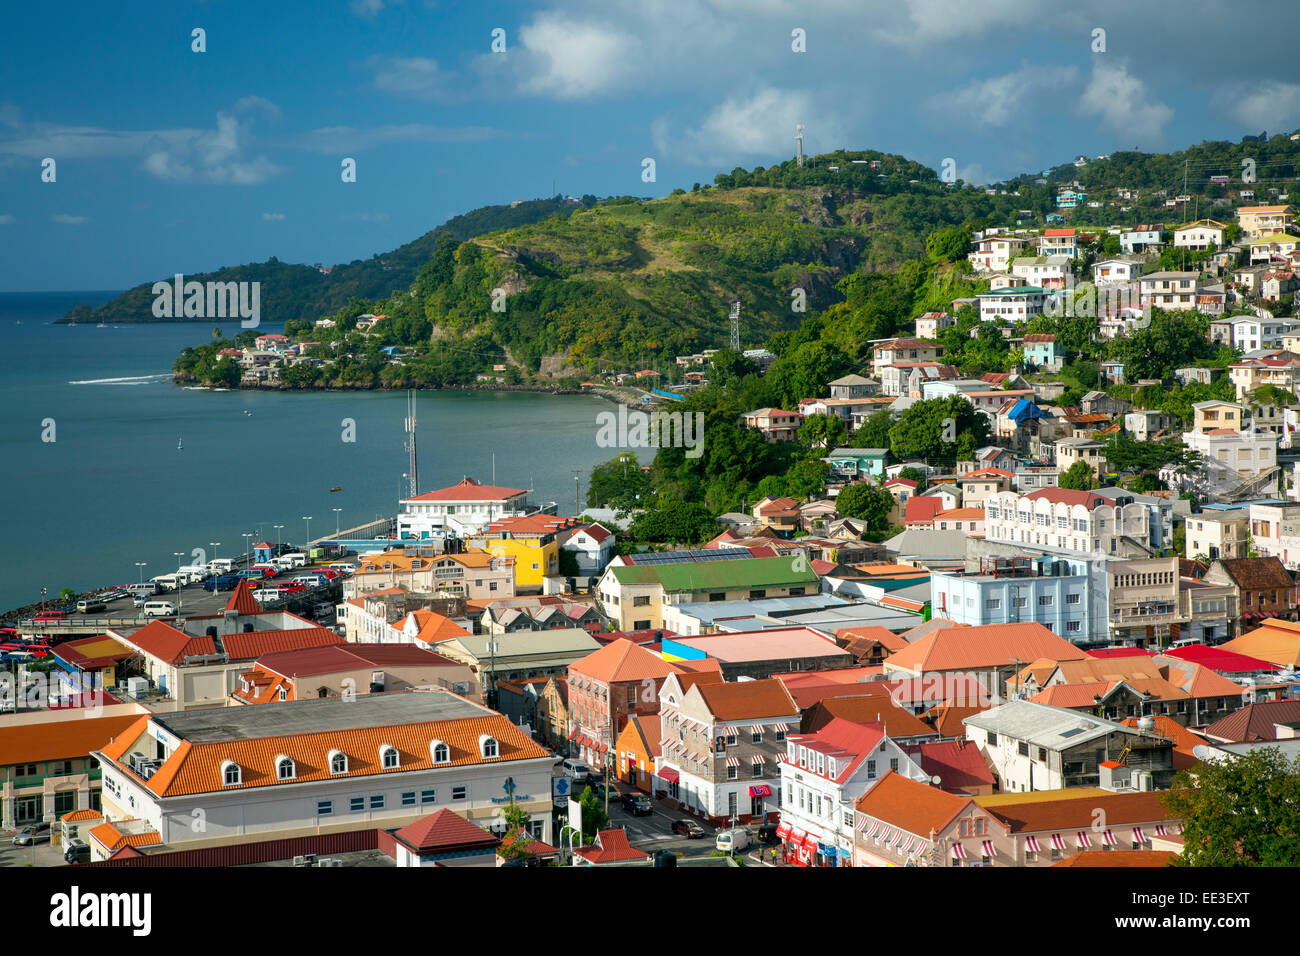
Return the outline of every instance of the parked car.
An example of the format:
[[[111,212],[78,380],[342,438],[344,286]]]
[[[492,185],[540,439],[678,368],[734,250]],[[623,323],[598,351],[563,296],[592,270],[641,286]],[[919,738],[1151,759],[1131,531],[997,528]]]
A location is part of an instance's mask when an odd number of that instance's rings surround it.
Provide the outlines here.
[[[63,855],[65,863],[72,864],[89,862],[91,858],[90,846],[80,839],[72,839],[67,842]]]
[[[654,809],[653,802],[647,794],[637,793],[624,793],[620,801],[623,810],[637,816],[651,815]]]
[[[227,590],[232,590],[237,587],[241,579],[238,575],[232,574],[223,574],[210,578],[202,583],[203,589],[216,592]]]
[[[51,833],[51,826],[47,821],[28,825],[20,829],[13,839],[13,844],[19,846],[28,846],[38,843],[49,842]]]
[[[307,585],[299,583],[278,584],[277,588],[280,593],[298,593],[307,590]]]
[[[674,820],[671,826],[671,832],[675,834],[680,834],[685,836],[689,839],[696,839],[705,837],[705,831],[701,825],[694,820],[684,819]]]
[[[97,600],[107,603],[119,600],[128,596],[126,590],[116,589],[111,589],[96,596]]]
[[[142,610],[142,617],[150,618],[153,617],[168,617],[175,616],[178,612],[178,608],[172,602],[151,600],[145,603]]]
[[[590,780],[592,772],[589,766],[580,760],[574,759],[566,759],[561,764],[561,768],[565,776],[577,783],[584,783]]]
[[[36,613],[33,617],[33,622],[58,622],[63,620],[65,612],[57,610],[47,610]]]
[[[744,829],[737,828],[716,833],[715,848],[721,851],[728,852],[746,849],[750,844],[751,838],[749,832]]]
[[[94,599],[84,599],[77,602],[77,613],[84,614],[102,612],[107,610],[107,604],[102,601]]]

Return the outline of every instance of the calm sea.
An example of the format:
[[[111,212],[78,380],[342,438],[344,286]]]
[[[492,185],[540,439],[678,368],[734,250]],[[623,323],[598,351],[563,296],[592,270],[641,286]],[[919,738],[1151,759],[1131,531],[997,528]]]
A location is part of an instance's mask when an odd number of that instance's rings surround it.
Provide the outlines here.
[[[43,586],[54,596],[65,586],[78,591],[135,580],[142,560],[146,577],[172,571],[197,547],[219,557],[244,549],[243,532],[273,538],[280,523],[286,540],[302,543],[309,523],[314,537],[373,519],[394,514],[408,464],[403,431],[405,393],[275,393],[187,389],[170,383],[171,364],[181,348],[210,338],[212,323],[65,326],[52,323],[74,305],[106,302],[118,293],[0,293],[0,487],[7,547],[0,561],[0,611],[38,600]],[[470,475],[483,482],[496,484],[534,490],[533,500],[560,502],[562,513],[572,513],[575,469],[581,469],[583,497],[590,468],[614,454],[597,446],[595,416],[609,405],[594,397],[504,392],[421,392],[417,402],[420,491],[443,487]],[[343,442],[343,419],[355,420],[355,443]],[[262,331],[279,332],[283,326],[263,321]],[[233,335],[239,323],[222,325]]]

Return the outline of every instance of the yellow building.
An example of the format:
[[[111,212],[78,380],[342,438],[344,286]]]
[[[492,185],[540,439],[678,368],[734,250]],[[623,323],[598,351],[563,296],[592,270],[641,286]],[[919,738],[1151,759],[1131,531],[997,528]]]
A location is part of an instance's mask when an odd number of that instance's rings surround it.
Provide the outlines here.
[[[536,514],[526,516],[503,518],[489,524],[472,541],[473,545],[499,557],[514,558],[516,592],[542,591],[544,577],[559,574],[559,546],[556,536],[557,532],[577,523],[576,519],[544,514]]]

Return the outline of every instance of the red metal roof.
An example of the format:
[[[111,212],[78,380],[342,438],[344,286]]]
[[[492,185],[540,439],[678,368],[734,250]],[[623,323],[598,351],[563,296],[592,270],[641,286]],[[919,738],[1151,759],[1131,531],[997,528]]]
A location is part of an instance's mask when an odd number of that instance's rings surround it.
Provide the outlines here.
[[[408,500],[427,501],[474,501],[487,500],[498,501],[526,494],[526,490],[481,484],[474,479],[467,477],[454,486],[425,493]]]

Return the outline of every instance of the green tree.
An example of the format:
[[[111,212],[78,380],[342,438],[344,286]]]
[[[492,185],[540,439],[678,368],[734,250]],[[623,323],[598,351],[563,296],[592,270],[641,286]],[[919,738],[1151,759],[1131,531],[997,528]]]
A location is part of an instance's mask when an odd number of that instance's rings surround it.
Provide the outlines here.
[[[987,444],[990,432],[989,419],[975,410],[971,403],[957,395],[944,398],[917,402],[909,407],[889,432],[891,453],[896,460],[919,459],[947,463],[973,458],[976,449]]]
[[[1300,757],[1289,761],[1277,747],[1264,747],[1223,762],[1207,761],[1177,775],[1173,789],[1163,796],[1171,815],[1183,822],[1184,851],[1174,861],[1175,867],[1300,866]]]
[[[674,499],[662,495],[634,519],[629,530],[632,539],[643,542],[682,544],[702,543],[713,537],[721,530],[710,510],[699,502]]]
[[[626,452],[592,469],[588,484],[587,507],[612,507],[618,509],[631,509],[650,498],[652,491],[652,481],[650,473],[642,470],[634,454]]]
[[[1080,461],[1073,464],[1058,478],[1058,487],[1066,489],[1083,490],[1092,490],[1099,486],[1093,469],[1085,462]]]
[[[785,476],[785,495],[803,499],[821,493],[824,489],[829,467],[826,463],[818,459],[797,462]]]
[[[889,433],[894,424],[894,419],[891,413],[886,409],[881,409],[867,417],[859,427],[854,431],[851,439],[853,447],[864,448],[881,448],[888,449],[890,445]]]
[[[970,249],[971,233],[967,228],[953,226],[930,233],[926,240],[927,255],[933,260],[951,262],[963,261]]]
[[[927,475],[920,470],[909,466],[901,469],[898,474],[898,477],[908,479],[917,482],[917,486],[914,493],[918,494],[924,491],[928,483]]]
[[[837,510],[841,515],[866,521],[869,531],[881,531],[888,528],[888,518],[894,503],[892,495],[882,487],[866,481],[860,481],[848,485],[842,489],[835,500]]]
[[[582,831],[584,842],[593,839],[598,832],[606,827],[609,817],[594,789],[588,786],[584,790],[579,802],[582,809]]]
[[[845,434],[843,419],[836,415],[815,414],[807,417],[802,424],[798,434],[800,442],[810,450],[825,449],[832,449],[840,446]]]

